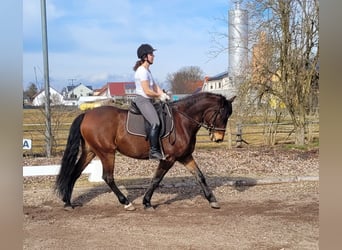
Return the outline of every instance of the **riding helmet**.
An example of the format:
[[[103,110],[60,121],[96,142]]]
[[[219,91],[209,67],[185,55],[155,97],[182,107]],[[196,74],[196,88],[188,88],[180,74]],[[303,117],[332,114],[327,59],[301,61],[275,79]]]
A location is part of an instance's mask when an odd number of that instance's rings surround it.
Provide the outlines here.
[[[151,45],[147,44],[142,44],[142,46],[141,44],[137,50],[137,55],[139,59],[143,59],[147,54],[152,53],[157,49],[154,49]]]

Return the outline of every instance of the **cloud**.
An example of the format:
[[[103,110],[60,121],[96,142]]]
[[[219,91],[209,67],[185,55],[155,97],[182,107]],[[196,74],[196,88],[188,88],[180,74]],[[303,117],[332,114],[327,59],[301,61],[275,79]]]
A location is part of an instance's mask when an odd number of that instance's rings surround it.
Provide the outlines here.
[[[133,73],[132,68],[136,60],[136,49],[142,43],[148,42],[157,48],[155,64],[151,68],[154,76],[160,82],[165,81],[167,74],[174,72],[185,66],[199,66],[207,74],[217,74],[227,69],[227,56],[223,55],[209,62],[208,52],[210,48],[210,31],[215,23],[214,17],[220,17],[227,12],[227,1],[215,0],[210,2],[204,1],[185,1],[177,0],[171,1],[149,0],[134,1],[124,0],[101,0],[70,1],[64,0],[47,0],[49,59],[50,76],[54,81],[56,89],[60,89],[65,86],[70,78],[75,78],[87,83],[99,84],[117,79],[124,80],[132,80]],[[35,0],[24,0],[23,5],[23,37],[24,41],[23,68],[24,85],[35,79],[33,68],[38,66],[42,69],[40,2]]]

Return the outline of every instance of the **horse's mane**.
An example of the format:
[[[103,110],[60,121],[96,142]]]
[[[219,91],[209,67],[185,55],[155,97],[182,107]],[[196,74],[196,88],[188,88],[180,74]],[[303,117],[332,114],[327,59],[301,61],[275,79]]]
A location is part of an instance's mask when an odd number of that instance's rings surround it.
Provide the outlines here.
[[[222,117],[229,117],[232,112],[232,106],[230,102],[226,99],[226,97],[220,94],[213,93],[209,92],[201,92],[194,94],[186,97],[182,99],[177,100],[170,103],[171,106],[184,111],[188,109],[188,107],[193,106],[193,105],[198,103],[198,104],[205,99],[210,103],[211,103],[213,108],[215,107],[215,104],[222,108],[220,111]]]
[[[204,98],[215,97],[220,99],[225,100],[225,97],[219,94],[208,92],[201,92],[194,94],[190,95],[178,100],[176,100],[170,103],[173,107],[173,105],[178,106],[183,106],[188,107],[186,106],[192,105],[197,102]]]

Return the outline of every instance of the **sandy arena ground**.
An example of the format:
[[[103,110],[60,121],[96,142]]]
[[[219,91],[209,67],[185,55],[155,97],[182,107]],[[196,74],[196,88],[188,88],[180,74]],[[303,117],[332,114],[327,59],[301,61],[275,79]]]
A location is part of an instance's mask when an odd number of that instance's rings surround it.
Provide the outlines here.
[[[85,174],[77,181],[72,200],[84,204],[72,210],[64,210],[62,201],[52,192],[55,176],[39,177],[24,177],[23,182],[23,210],[24,222],[23,226],[24,236],[23,249],[240,249],[318,249],[319,229],[319,202],[318,181],[303,181],[291,183],[261,185],[237,187],[226,184],[231,180],[240,179],[250,180],[302,176],[318,177],[318,149],[306,152],[271,149],[228,149],[221,148],[209,150],[196,150],[194,156],[221,206],[221,209],[211,209],[195,180],[182,165],[176,164],[166,176],[152,198],[152,203],[155,207],[155,211],[145,211],[142,205],[143,196],[157,163],[148,161],[140,161],[121,156],[117,157],[115,175],[118,184],[137,209],[131,212],[126,211],[114,195],[104,183],[89,183]],[[46,159],[24,159],[24,165],[32,165],[46,163]],[[53,164],[60,159],[48,159]]]

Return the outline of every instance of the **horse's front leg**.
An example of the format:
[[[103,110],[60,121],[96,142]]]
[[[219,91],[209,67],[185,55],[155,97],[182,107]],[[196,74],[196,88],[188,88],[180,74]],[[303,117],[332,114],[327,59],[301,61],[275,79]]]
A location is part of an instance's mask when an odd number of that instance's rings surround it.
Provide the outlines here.
[[[182,165],[183,163],[187,169],[193,174],[200,185],[203,191],[206,198],[209,202],[211,207],[216,209],[220,208],[220,207],[214,195],[208,186],[206,182],[206,180],[203,174],[199,168],[195,160],[194,160],[192,155],[190,155],[185,159],[181,161]]]
[[[148,188],[143,198],[143,204],[145,209],[153,209],[152,205],[151,204],[151,199],[154,192],[157,187],[162,180],[165,175],[172,166],[173,166],[174,162],[175,161],[160,161],[158,166],[156,170]]]

